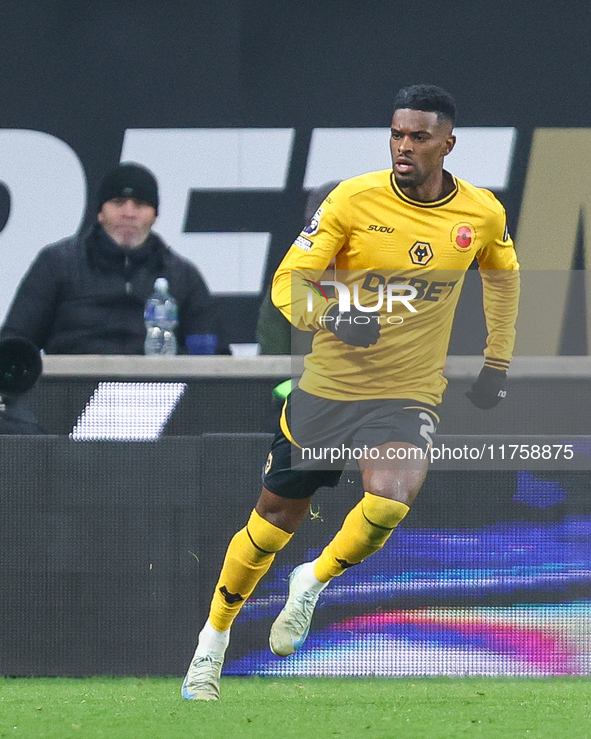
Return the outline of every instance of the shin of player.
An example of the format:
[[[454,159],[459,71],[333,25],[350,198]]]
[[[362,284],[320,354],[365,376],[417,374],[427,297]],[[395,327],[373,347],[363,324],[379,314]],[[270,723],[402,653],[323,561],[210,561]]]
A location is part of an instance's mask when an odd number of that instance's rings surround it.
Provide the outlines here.
[[[347,515],[341,528],[315,561],[302,564],[293,571],[289,580],[289,596],[283,609],[272,626],[269,643],[272,652],[280,656],[288,656],[301,647],[307,638],[314,610],[320,594],[333,578],[341,575],[349,568],[359,563],[382,548],[396,527],[410,510],[409,506],[401,502],[366,492],[363,498]]]
[[[230,628],[244,603],[251,594],[259,581],[270,568],[277,552],[287,544],[293,535],[270,523],[253,509],[246,526],[235,534],[228,547],[218,582],[215,587],[208,619],[199,636],[199,642],[182,689],[183,698],[200,700],[216,700],[219,696],[218,682],[226,649],[229,643]],[[211,674],[215,672],[215,682],[211,680]]]

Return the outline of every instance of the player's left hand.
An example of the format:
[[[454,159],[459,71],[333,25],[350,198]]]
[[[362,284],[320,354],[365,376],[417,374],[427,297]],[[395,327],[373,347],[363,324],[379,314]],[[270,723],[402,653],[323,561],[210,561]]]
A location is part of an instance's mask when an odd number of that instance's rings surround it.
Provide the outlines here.
[[[352,306],[349,311],[341,313],[337,303],[325,314],[332,319],[325,324],[327,329],[333,332],[340,340],[349,345],[366,348],[377,343],[380,336],[379,314],[373,312],[369,313],[359,310],[356,306]],[[361,317],[364,320],[358,321]]]
[[[485,365],[482,368],[476,380],[472,385],[471,389],[466,393],[466,397],[477,407],[481,409],[490,409],[496,406],[502,399],[506,397],[506,379],[507,375],[506,371],[493,368]]]

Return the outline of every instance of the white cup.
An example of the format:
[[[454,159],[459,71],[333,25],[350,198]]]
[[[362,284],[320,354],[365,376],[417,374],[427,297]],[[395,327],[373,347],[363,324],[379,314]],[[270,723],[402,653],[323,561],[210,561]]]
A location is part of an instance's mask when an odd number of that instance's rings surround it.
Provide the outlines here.
[[[232,344],[229,344],[229,346],[232,356],[241,357],[253,357],[259,355],[260,351],[260,345],[257,343],[236,343]]]

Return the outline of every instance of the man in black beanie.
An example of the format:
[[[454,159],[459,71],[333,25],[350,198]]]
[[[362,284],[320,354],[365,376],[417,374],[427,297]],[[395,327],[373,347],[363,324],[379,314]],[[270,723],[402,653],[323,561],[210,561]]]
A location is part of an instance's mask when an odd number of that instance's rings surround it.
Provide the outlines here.
[[[100,185],[98,193],[98,212],[97,219],[111,239],[121,247],[134,249],[144,244],[149,235],[157,216],[159,201],[157,183],[151,172],[145,168],[130,162],[119,166],[107,173]]]
[[[161,276],[168,280],[170,292],[178,304],[179,322],[176,330],[179,352],[186,352],[186,337],[193,334],[216,334],[211,322],[208,290],[196,267],[170,249],[152,229],[157,217],[159,204],[157,181],[149,170],[137,163],[122,163],[107,173],[100,184],[97,195],[97,220],[88,233],[68,238],[41,250],[20,284],[0,335],[2,339],[15,336],[25,338],[48,354],[143,354],[145,335],[143,314],[146,301],[153,291],[155,280]]]

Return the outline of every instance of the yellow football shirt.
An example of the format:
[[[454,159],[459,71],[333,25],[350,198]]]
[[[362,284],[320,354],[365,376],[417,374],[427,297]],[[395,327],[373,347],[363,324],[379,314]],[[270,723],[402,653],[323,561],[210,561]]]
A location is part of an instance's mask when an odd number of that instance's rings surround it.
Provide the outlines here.
[[[484,356],[487,365],[506,370],[513,352],[519,290],[519,270],[513,243],[507,231],[505,210],[492,193],[454,177],[454,190],[441,200],[426,203],[409,199],[398,187],[390,170],[369,173],[341,182],[323,202],[310,223],[299,234],[275,273],[272,291],[273,302],[297,329],[316,330],[311,353],[305,358],[300,387],[311,394],[335,400],[357,400],[383,398],[408,398],[436,405],[440,402],[447,383],[443,372],[455,312],[466,271],[476,256],[483,283],[483,300],[488,336]],[[380,339],[367,349],[347,345],[326,328],[326,314],[343,292],[351,302],[367,308],[379,305]],[[332,298],[326,280],[339,282]]]

